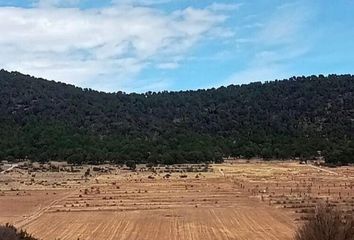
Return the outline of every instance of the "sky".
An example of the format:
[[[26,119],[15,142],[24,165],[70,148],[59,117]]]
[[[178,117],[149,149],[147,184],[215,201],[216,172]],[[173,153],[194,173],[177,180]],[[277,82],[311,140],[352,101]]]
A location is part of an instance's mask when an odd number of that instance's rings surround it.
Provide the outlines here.
[[[219,87],[229,85],[288,78],[294,76],[326,74],[354,74],[354,0],[216,0],[0,0],[0,68],[11,71],[16,71],[47,79],[73,84],[77,86],[108,92],[125,91],[123,92],[173,91]]]

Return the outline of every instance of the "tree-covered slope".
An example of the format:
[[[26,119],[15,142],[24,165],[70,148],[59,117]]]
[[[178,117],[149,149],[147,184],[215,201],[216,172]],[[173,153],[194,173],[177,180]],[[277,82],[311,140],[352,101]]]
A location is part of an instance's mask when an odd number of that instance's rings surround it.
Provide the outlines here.
[[[192,91],[149,93],[142,94],[104,93],[31,77],[14,72],[10,73],[2,69],[0,76],[0,158],[29,158],[35,160],[67,160],[75,162],[100,162],[106,160],[117,162],[132,160],[139,162],[161,162],[170,163],[185,162],[218,161],[223,156],[242,156],[246,157],[259,156],[266,158],[313,157],[318,155],[318,151],[325,153],[329,161],[350,162],[353,149],[352,139],[354,135],[354,76],[348,75],[313,76],[292,78],[288,80],[223,87],[215,89]]]

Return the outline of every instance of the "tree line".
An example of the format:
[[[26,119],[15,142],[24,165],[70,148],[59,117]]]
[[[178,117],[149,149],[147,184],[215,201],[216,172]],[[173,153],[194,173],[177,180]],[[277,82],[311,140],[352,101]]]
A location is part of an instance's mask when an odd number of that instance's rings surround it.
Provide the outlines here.
[[[132,161],[139,163],[157,163],[171,164],[175,163],[220,162],[223,157],[261,157],[265,159],[313,158],[323,155],[329,163],[353,163],[354,144],[352,139],[354,135],[354,75],[338,75],[299,77],[262,83],[260,82],[194,91],[132,93],[128,94],[123,92],[107,93],[75,87],[76,86],[36,78],[16,72],[0,70],[0,159],[29,159],[38,161],[65,160],[75,163],[100,163],[106,161],[121,163]]]

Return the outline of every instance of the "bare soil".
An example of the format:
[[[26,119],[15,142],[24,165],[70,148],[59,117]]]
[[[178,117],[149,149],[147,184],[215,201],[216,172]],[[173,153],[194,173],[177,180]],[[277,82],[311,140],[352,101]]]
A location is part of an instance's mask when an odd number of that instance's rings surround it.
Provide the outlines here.
[[[162,168],[154,169],[154,173],[149,170],[134,172],[109,166],[110,170],[106,172],[93,172],[91,166],[85,166],[76,173],[39,171],[29,173],[25,170],[15,169],[8,173],[0,175],[0,223],[8,222],[25,229],[37,237],[44,240],[57,239],[67,240],[88,239],[155,239],[159,240],[166,239],[221,239],[256,239],[283,240],[292,239],[296,227],[304,221],[319,202],[327,202],[338,206],[348,214],[354,214],[354,167],[331,169],[319,169],[312,166],[288,162],[246,163],[229,162],[221,165],[212,165],[209,172],[184,172],[186,167],[176,166],[171,169]],[[83,176],[87,168],[91,169],[90,176]]]

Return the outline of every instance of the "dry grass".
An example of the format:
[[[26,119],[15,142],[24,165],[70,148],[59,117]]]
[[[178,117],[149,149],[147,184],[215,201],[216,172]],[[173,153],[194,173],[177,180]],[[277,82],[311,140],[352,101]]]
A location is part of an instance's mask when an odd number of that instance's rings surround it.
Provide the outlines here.
[[[342,213],[340,210],[332,208],[328,206],[322,205],[316,208],[316,212],[312,218],[308,222],[304,223],[302,227],[300,227],[296,234],[295,240],[354,240],[354,219],[352,216],[348,218],[344,218]]]
[[[228,163],[210,166],[210,171],[202,171],[204,166],[194,166],[195,171],[189,172],[190,166],[157,167],[134,172],[112,166],[106,166],[111,172],[91,170],[91,176],[83,176],[89,166],[83,166],[75,172],[49,172],[35,171],[35,181],[31,182],[32,176],[25,171],[9,173],[0,177],[0,223],[10,222],[17,227],[25,229],[42,240],[59,238],[64,240],[91,239],[104,239],[108,240],[119,239],[153,239],[160,240],[168,238],[172,240],[183,239],[190,240],[194,239],[213,240],[238,239],[293,240],[296,228],[313,215],[317,202],[326,202],[337,207],[348,215],[352,215],[354,207],[354,167],[334,169],[335,173],[291,162],[282,163],[276,162],[245,163]]]

